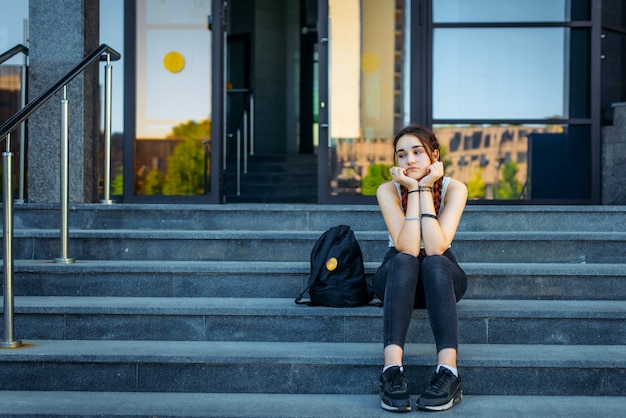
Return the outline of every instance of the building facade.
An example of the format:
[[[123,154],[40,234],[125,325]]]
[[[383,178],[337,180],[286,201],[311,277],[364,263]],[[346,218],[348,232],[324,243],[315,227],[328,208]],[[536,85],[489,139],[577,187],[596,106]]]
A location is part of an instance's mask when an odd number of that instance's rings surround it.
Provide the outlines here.
[[[28,35],[28,96],[30,101],[101,44],[107,44],[123,56],[113,64],[113,109],[110,181],[114,201],[133,203],[227,203],[244,202],[373,204],[376,185],[388,180],[388,167],[394,163],[392,144],[394,134],[407,123],[418,122],[433,128],[440,141],[447,173],[468,184],[472,203],[626,204],[626,193],[617,182],[609,199],[603,197],[603,185],[624,159],[603,159],[603,128],[614,126],[615,105],[626,101],[626,8],[621,0],[242,0],[123,0],[105,1],[69,0],[23,0],[0,21],[0,54]],[[69,86],[72,116],[70,182],[72,201],[97,202],[102,195],[103,175],[102,66],[90,68]],[[58,201],[58,164],[49,156],[58,154],[58,101],[33,114],[28,123],[26,196],[32,202]],[[0,66],[1,124],[18,106],[16,83],[22,58],[15,57]],[[612,150],[624,150],[619,138],[626,136],[611,131]],[[22,34],[16,22],[27,19]]]

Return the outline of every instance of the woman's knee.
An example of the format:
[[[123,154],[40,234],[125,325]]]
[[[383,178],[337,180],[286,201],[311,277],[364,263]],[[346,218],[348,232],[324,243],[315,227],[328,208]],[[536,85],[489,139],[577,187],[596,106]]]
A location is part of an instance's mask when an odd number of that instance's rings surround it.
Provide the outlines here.
[[[447,257],[441,255],[429,256],[422,260],[422,278],[426,292],[430,289],[443,289],[448,288],[452,289],[451,285],[453,281],[451,270],[451,262]]]
[[[422,271],[426,272],[427,271],[437,270],[440,269],[444,269],[444,271],[450,271],[453,264],[451,260],[447,257],[443,255],[435,255],[426,257],[422,261]]]
[[[465,274],[454,262],[444,255],[426,257],[422,262],[422,276],[425,292],[435,297],[443,296],[442,292],[447,293],[451,290],[454,294],[457,302],[461,299],[465,292],[467,285],[467,278]]]
[[[385,264],[379,270],[372,279],[372,286],[377,297],[381,300],[383,300],[388,287],[402,289],[411,288],[415,286],[419,278],[419,261],[411,255],[403,253],[398,253]]]
[[[400,252],[390,261],[394,269],[405,269],[417,271],[419,270],[420,263],[418,259],[414,256],[410,254]]]

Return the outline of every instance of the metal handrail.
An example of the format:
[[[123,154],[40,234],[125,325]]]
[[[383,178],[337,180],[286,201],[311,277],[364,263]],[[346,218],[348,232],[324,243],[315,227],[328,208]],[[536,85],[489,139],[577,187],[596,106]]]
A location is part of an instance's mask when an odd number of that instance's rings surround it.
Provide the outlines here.
[[[61,102],[61,203],[61,257],[55,258],[55,262],[70,264],[75,261],[68,256],[69,226],[68,218],[69,198],[69,180],[68,176],[69,154],[69,103],[67,99],[67,84],[71,81],[95,61],[106,61],[105,100],[105,113],[110,113],[111,85],[111,71],[110,60],[120,60],[120,54],[108,46],[103,44],[53,86],[25,106],[0,127],[0,142],[6,138],[6,152],[2,153],[3,161],[3,191],[4,279],[4,341],[0,341],[0,348],[16,348],[22,346],[21,340],[14,340],[13,331],[13,291],[12,282],[14,258],[13,253],[13,209],[12,186],[12,164],[13,155],[10,151],[10,133],[21,124],[60,90],[63,89],[63,98]],[[109,135],[106,139],[106,145],[110,147],[110,114],[105,114],[105,136]],[[110,158],[110,151],[106,151],[106,157]],[[110,165],[110,161],[106,161],[105,165]]]
[[[115,61],[120,59],[121,55],[106,44],[102,44],[99,48],[85,58],[73,69],[65,76],[50,88],[31,101],[22,109],[0,126],[0,142],[22,122],[32,115],[38,109],[50,99],[59,91],[95,61],[107,61],[107,54],[110,54],[110,60]]]
[[[29,53],[28,47],[22,44],[19,44],[1,54],[0,55],[0,64],[1,64],[10,59],[14,56],[20,53],[23,53],[24,55],[28,55]]]

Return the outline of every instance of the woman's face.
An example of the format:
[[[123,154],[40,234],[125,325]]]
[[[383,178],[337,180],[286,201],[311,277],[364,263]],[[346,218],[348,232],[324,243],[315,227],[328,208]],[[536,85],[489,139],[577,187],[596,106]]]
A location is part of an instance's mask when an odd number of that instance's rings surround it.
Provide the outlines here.
[[[416,179],[420,179],[428,174],[428,168],[432,163],[438,159],[439,150],[434,150],[433,154],[431,159],[426,148],[418,137],[406,134],[399,138],[396,144],[396,155],[397,165],[405,170],[407,176]]]

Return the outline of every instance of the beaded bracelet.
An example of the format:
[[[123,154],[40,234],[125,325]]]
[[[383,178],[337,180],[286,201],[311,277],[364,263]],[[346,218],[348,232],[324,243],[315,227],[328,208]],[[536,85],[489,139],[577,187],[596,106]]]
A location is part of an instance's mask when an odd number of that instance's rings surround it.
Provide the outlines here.
[[[405,217],[405,220],[410,221],[415,220],[419,220],[422,218],[418,217]]]
[[[431,186],[419,186],[419,191],[422,192],[431,192],[433,191],[433,187]]]

